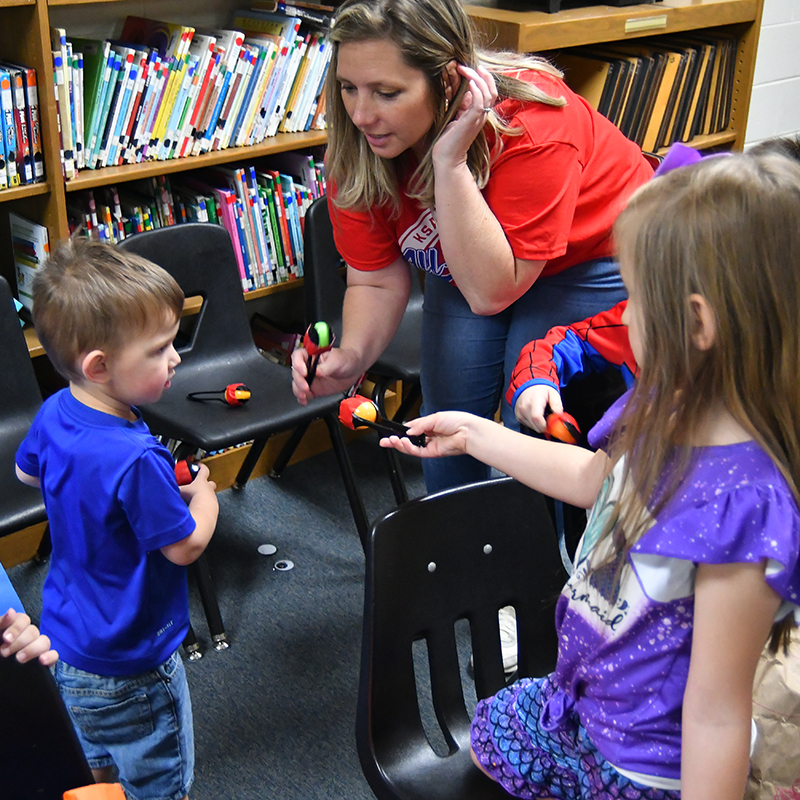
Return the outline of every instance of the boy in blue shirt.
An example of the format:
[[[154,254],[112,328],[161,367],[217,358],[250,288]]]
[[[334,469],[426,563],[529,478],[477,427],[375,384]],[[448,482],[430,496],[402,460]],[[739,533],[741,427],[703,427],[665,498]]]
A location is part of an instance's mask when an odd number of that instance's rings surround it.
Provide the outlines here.
[[[26,484],[42,486],[53,546],[49,572],[44,585],[41,627],[61,655],[53,672],[97,782],[110,782],[115,767],[129,800],[187,798],[193,775],[194,753],[191,707],[180,651],[189,624],[186,567],[202,553],[214,532],[219,505],[205,465],[190,485],[178,488],[171,454],[153,437],[135,406],[158,401],[181,359],[173,347],[183,305],[184,295],[172,277],[153,263],[105,244],[77,238],[61,245],[37,272],[33,287],[35,329],[50,359],[70,385],[46,400],[16,455],[17,475]]]

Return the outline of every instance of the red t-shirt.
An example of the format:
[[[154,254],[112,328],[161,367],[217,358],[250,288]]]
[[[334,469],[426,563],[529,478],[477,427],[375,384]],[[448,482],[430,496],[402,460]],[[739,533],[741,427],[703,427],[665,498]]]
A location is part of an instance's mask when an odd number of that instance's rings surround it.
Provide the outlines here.
[[[493,161],[490,178],[483,192],[487,203],[501,224],[516,258],[546,262],[542,275],[554,274],[576,264],[612,254],[611,227],[626,199],[639,186],[651,178],[652,170],[638,147],[557,78],[535,70],[525,70],[519,76],[552,95],[565,97],[567,104],[562,107],[504,99],[497,111],[515,128],[524,129],[520,136],[503,136],[504,149]],[[388,207],[374,208],[372,213],[338,209],[330,203],[336,246],[347,264],[362,271],[385,268],[401,255],[411,264],[432,273],[450,278],[439,242],[434,212],[407,198],[404,182],[401,186],[402,209],[398,217],[392,217]],[[335,198],[335,187],[331,180],[329,190]]]

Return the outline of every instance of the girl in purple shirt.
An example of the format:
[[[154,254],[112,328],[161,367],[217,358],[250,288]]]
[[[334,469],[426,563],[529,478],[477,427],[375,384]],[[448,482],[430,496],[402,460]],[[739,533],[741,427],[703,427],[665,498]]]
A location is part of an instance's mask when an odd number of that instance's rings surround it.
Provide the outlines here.
[[[749,764],[753,676],[765,643],[777,650],[800,619],[800,383],[800,340],[795,329],[800,310],[800,166],[780,155],[748,155],[706,160],[655,179],[635,192],[614,228],[622,272],[630,296],[623,318],[641,374],[634,388],[601,420],[597,452],[520,435],[488,420],[448,411],[413,421],[408,432],[428,437],[424,450],[395,437],[383,443],[422,457],[467,453],[557,499],[591,509],[574,568],[556,609],[559,655],[555,672],[543,678],[520,680],[478,704],[472,732],[473,759],[480,768],[516,797],[742,800]]]

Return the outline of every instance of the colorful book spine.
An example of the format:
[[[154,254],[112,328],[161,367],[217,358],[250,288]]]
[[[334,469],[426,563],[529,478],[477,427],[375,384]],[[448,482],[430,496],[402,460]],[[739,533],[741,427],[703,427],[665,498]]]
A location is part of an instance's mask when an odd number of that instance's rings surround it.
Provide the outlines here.
[[[17,141],[15,123],[13,94],[10,73],[5,69],[0,67],[0,105],[2,132],[5,149],[5,160],[7,180],[7,186],[12,187],[19,185],[21,181],[17,168]]]

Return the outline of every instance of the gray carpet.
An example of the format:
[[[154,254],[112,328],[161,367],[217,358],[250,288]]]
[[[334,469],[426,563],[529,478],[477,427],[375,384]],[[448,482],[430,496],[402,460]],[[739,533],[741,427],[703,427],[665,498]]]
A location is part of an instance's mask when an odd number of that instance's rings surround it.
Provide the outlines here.
[[[362,551],[333,454],[327,453],[289,467],[278,481],[263,477],[250,482],[243,492],[220,492],[220,522],[207,552],[231,648],[218,653],[211,648],[203,611],[193,590],[191,611],[194,628],[205,650],[202,660],[186,663],[194,709],[197,762],[192,800],[238,800],[335,798],[343,800],[370,800],[374,797],[363,777],[356,752],[354,730],[360,650],[364,560]],[[370,520],[390,509],[394,504],[384,456],[371,436],[348,445]],[[32,617],[38,616],[45,569],[30,562],[10,570],[10,576]],[[425,493],[419,460],[401,457],[410,497]],[[278,549],[274,556],[261,556],[256,549],[267,542]],[[287,572],[273,569],[279,560],[290,560],[295,567]]]

